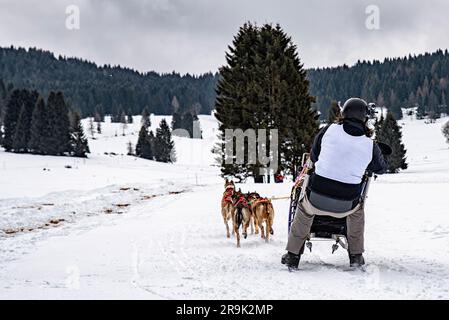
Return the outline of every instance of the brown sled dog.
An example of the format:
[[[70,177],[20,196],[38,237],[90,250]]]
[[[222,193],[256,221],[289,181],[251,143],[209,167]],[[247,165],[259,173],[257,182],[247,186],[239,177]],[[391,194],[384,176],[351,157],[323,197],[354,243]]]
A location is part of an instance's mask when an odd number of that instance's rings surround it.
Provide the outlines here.
[[[246,199],[246,194],[245,196],[240,190],[233,195],[233,201],[234,211],[232,216],[233,222],[233,230],[236,236],[237,240],[237,247],[240,247],[240,233],[239,231],[241,225],[243,229],[243,236],[246,240],[247,236],[247,230],[251,220],[251,212],[248,203]]]
[[[250,192],[252,193],[248,193],[246,197],[248,202],[249,207],[251,214],[251,233],[255,232],[257,235],[259,232],[258,222],[255,214],[255,204],[258,202],[256,201],[262,197],[256,192]]]
[[[261,198],[256,200],[253,206],[253,212],[257,222],[257,226],[261,228],[261,238],[268,242],[269,240],[269,236],[274,234],[273,226],[274,214],[274,209],[270,199],[265,198]],[[265,229],[263,224],[265,221]]]
[[[221,212],[226,228],[226,232],[227,238],[230,238],[230,232],[228,222],[232,217],[234,210],[233,202],[233,198],[232,198],[235,192],[235,185],[233,181],[227,179],[226,178],[224,188],[225,186],[225,191],[224,191],[221,203]]]

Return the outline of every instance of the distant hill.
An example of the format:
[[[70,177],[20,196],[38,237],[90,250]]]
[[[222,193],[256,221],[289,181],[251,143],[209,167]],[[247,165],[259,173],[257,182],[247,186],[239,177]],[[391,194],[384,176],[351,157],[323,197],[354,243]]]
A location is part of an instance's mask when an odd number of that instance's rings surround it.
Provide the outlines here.
[[[153,114],[172,114],[174,108],[179,108],[181,112],[191,110],[201,114],[209,114],[214,109],[215,97],[215,87],[220,75],[209,73],[200,76],[172,74],[159,74],[155,72],[141,73],[125,67],[105,65],[100,67],[94,63],[76,58],[56,57],[50,52],[38,49],[0,48],[0,78],[5,84],[11,84],[15,87],[34,88],[45,95],[52,90],[61,90],[74,108],[78,109],[85,116],[93,114],[96,108],[101,108],[104,113],[120,114],[121,110],[139,115],[146,105]],[[428,114],[433,115],[448,111],[449,83],[449,51],[439,50],[433,53],[370,62],[360,61],[352,67],[346,66],[308,70],[311,94],[317,97],[315,106],[322,114],[323,119],[327,118],[327,111],[332,101],[342,101],[352,96],[359,96],[393,111],[397,117],[401,116],[401,107],[417,107],[420,115]]]
[[[26,50],[22,48],[0,48],[0,78],[5,83],[12,83],[15,88],[33,88],[46,95],[51,91],[61,90],[72,106],[80,111],[84,116],[92,114],[96,108],[100,108],[106,113],[119,114],[121,110],[139,115],[146,106],[154,114],[171,114],[175,105],[183,111],[194,109],[197,113],[210,114],[215,102],[215,87],[219,75],[210,73],[198,76],[173,74],[159,74],[155,72],[141,73],[124,67],[107,65],[98,67],[95,63],[76,58],[56,57],[50,52],[33,48]],[[174,96],[179,103],[173,103]]]
[[[378,61],[369,62],[365,61],[359,62],[351,67],[345,65],[340,67],[308,70],[311,94],[317,97],[316,107],[326,116],[332,100],[344,102],[348,97],[359,96],[371,102],[377,102],[378,106],[389,108],[397,117],[401,117],[401,107],[418,107],[418,113],[422,116],[426,114],[435,115],[443,112],[448,113],[449,84],[449,55],[447,50],[439,50],[431,54],[425,54],[392,59],[388,58],[382,62]]]

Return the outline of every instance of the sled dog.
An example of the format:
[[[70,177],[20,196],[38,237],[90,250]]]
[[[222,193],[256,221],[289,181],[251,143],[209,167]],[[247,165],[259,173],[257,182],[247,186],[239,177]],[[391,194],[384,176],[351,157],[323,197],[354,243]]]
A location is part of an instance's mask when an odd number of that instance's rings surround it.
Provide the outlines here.
[[[257,202],[257,200],[261,198],[261,197],[257,192],[247,193],[247,199],[251,215],[251,233],[253,234],[255,229],[255,234],[258,234],[259,232],[258,222],[256,217],[255,214],[255,206]]]
[[[227,238],[230,238],[230,231],[229,227],[228,222],[232,217],[234,210],[233,202],[233,198],[232,198],[235,192],[235,185],[233,181],[231,180],[226,179],[225,182],[225,186],[224,184],[225,191],[224,191],[221,203],[221,212],[226,228],[226,232]]]
[[[261,238],[268,242],[269,240],[269,236],[274,234],[273,226],[274,216],[274,209],[270,199],[264,198],[260,198],[254,203],[253,210],[257,222],[257,226],[261,228]],[[265,228],[263,223],[265,222]]]
[[[233,203],[234,211],[232,215],[233,223],[233,230],[236,236],[237,242],[237,247],[240,247],[240,226],[242,226],[243,232],[243,236],[246,240],[247,236],[247,230],[251,220],[251,214],[248,203],[246,199],[246,195],[239,190],[233,196]]]

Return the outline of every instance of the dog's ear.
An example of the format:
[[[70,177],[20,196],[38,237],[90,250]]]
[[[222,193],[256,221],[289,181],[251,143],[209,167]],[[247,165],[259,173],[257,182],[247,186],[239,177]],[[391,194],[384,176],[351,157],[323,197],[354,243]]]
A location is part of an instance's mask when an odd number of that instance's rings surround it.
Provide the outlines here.
[[[228,183],[228,179],[226,177],[225,181],[226,185]]]

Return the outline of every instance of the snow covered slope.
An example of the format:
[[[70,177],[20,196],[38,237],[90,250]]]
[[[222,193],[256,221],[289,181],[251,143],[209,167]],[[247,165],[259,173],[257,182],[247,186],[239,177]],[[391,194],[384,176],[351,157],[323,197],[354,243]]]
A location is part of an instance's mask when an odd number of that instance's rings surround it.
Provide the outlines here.
[[[93,153],[88,160],[8,154],[0,151],[0,257],[0,298],[118,298],[189,299],[200,298],[223,299],[327,298],[348,299],[383,298],[449,298],[449,215],[446,196],[449,189],[449,150],[441,133],[442,118],[434,125],[410,119],[401,122],[408,155],[409,169],[396,175],[380,176],[372,186],[367,206],[366,237],[367,272],[347,272],[347,255],[341,248],[332,256],[330,242],[315,242],[313,252],[304,254],[299,272],[289,274],[279,262],[286,243],[288,200],[274,201],[276,213],[273,240],[267,244],[254,234],[242,241],[242,248],[237,249],[233,238],[227,240],[219,208],[223,184],[210,152],[215,138],[216,123],[211,116],[201,116],[204,140],[175,139],[179,163],[175,164],[162,164],[126,156],[126,142],[136,143],[139,127],[139,118],[123,134],[119,124],[105,124],[102,135],[89,142]],[[287,184],[265,185],[244,184],[239,186],[245,191],[256,190],[266,196],[287,196],[291,186]],[[162,117],[152,117],[154,129]],[[7,228],[17,232],[6,235]]]

